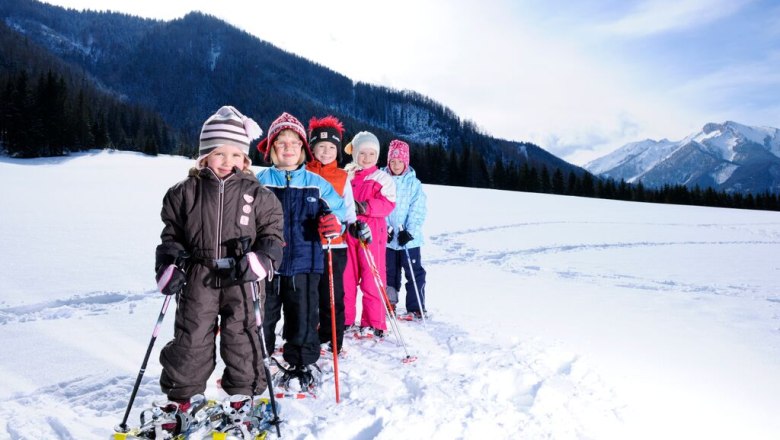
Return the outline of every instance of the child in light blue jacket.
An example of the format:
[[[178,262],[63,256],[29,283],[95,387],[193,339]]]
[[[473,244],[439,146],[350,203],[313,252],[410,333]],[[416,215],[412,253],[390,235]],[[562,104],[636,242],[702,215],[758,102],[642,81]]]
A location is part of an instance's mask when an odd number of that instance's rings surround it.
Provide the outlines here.
[[[408,144],[399,140],[392,140],[389,146],[388,157],[388,165],[384,170],[392,176],[396,186],[396,206],[387,218],[388,230],[388,240],[386,252],[387,282],[387,293],[394,307],[397,303],[402,280],[402,270],[405,274],[406,282],[406,314],[399,315],[399,319],[409,320],[422,319],[422,314],[427,312],[425,305],[426,272],[422,265],[420,249],[423,243],[422,227],[427,213],[426,198],[420,180],[416,178],[415,172],[409,165],[410,157]]]

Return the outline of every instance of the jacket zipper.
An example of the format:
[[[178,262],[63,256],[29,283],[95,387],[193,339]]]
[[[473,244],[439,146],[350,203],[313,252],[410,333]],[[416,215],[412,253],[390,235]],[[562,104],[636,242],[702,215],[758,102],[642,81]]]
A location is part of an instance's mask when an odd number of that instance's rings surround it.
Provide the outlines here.
[[[219,180],[218,203],[217,230],[215,247],[216,253],[216,259],[221,259],[221,233],[223,212],[224,194],[224,180]]]
[[[284,206],[286,212],[290,214],[290,218],[292,218],[292,213],[290,203],[290,199],[289,194],[292,177],[292,173],[285,170],[285,188],[284,197],[285,201]],[[287,243],[290,247],[288,254],[289,258],[288,258],[286,270],[290,270],[292,267],[292,258],[294,250],[293,248],[294,244],[293,233],[292,225],[287,224],[291,222],[285,222],[285,226],[290,229],[290,243]]]
[[[218,205],[217,228],[216,240],[215,247],[216,259],[222,258],[221,251],[221,235],[223,222],[224,206],[224,197],[225,185],[226,181],[236,174],[232,174],[223,179],[218,179],[219,183],[218,198]],[[220,287],[222,286],[217,277],[217,286]]]

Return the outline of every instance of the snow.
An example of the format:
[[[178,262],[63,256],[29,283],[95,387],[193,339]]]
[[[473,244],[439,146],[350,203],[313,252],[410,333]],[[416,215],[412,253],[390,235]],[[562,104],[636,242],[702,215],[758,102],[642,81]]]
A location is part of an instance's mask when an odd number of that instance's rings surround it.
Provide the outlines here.
[[[739,137],[739,133],[722,124],[719,129],[708,132],[703,131],[694,136],[693,140],[699,143],[704,150],[709,152],[715,156],[726,161],[733,161],[737,153],[735,147],[741,142],[741,136]]]
[[[621,170],[621,174],[618,178],[623,178],[627,181],[633,181],[639,177],[647,170],[651,168],[665,159],[681,146],[676,143],[671,142],[666,139],[658,141],[649,139],[642,141],[628,144],[609,154],[586,164],[585,168],[593,173],[598,174],[608,173],[618,167],[627,163],[632,163],[631,172],[627,170]]]
[[[658,141],[648,139],[643,141],[627,144],[611,153],[587,163],[584,167],[595,174],[601,174],[616,178],[622,178],[629,182],[635,182],[650,170],[672,156],[676,151],[692,142],[696,142],[699,148],[725,161],[734,161],[738,154],[737,149],[746,142],[751,142],[765,147],[771,153],[780,158],[780,130],[770,127],[760,127],[748,126],[730,121],[722,123],[706,123],[701,131],[687,136],[681,140],[672,142],[665,139]],[[714,179],[720,183],[728,179],[735,169],[727,168],[713,174]]]
[[[420,358],[414,364],[401,363],[405,351],[391,335],[377,345],[347,341],[347,357],[339,363],[342,402],[336,405],[329,361],[323,360],[327,380],[318,400],[283,401],[284,438],[517,438],[590,439],[777,438],[780,428],[780,261],[780,213],[651,204],[425,185],[430,208],[423,256],[428,275],[428,308],[432,315],[426,328],[419,323],[399,323],[408,351]],[[152,265],[160,229],[159,210],[165,189],[185,176],[192,161],[170,156],[151,157],[125,152],[97,151],[65,158],[28,160],[0,159],[2,253],[0,263],[3,290],[0,296],[0,343],[4,348],[0,370],[0,437],[14,439],[73,438],[107,438],[121,420],[164,297],[155,292]],[[173,307],[164,322],[129,421],[136,424],[140,410],[160,398],[158,350],[172,335]],[[209,382],[208,397],[219,396],[214,384],[222,365]]]
[[[743,125],[732,121],[728,121],[723,125],[727,126],[736,133],[753,142],[760,145],[765,145],[767,138],[771,139],[778,136],[778,129],[770,127],[765,127],[759,126],[759,127]]]
[[[222,53],[222,48],[217,44],[212,44],[212,46],[208,57],[209,59],[209,70],[214,71],[217,63]]]
[[[715,171],[712,176],[716,183],[722,184],[728,180],[732,175],[739,167],[730,163],[724,164]]]

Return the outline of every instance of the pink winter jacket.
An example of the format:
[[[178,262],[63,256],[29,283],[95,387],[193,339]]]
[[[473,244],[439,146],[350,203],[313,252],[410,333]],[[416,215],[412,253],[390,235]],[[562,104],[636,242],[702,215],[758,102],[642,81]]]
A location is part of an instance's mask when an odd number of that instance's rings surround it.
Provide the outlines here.
[[[357,216],[357,220],[365,222],[372,231],[372,241],[368,246],[385,289],[386,286],[386,269],[385,265],[387,237],[386,217],[392,212],[395,206],[395,185],[391,176],[374,166],[363,170],[350,163],[346,168],[351,177],[351,183],[355,202],[366,202],[366,212]],[[345,325],[355,324],[357,286],[363,293],[363,313],[360,325],[386,330],[384,302],[366,258],[358,240],[347,233],[348,260],[344,275],[345,301]]]

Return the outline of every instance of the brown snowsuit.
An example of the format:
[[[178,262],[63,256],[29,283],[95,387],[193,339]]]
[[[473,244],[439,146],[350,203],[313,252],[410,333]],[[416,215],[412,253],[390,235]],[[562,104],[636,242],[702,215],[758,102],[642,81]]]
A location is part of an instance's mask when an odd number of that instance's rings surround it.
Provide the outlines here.
[[[225,364],[221,386],[229,394],[261,394],[266,387],[261,347],[258,339],[251,285],[241,279],[231,281],[215,270],[213,260],[232,256],[239,260],[241,255],[236,253],[238,237],[250,237],[250,249],[271,273],[282,262],[283,218],[281,205],[275,195],[259,183],[253,175],[234,169],[234,173],[221,180],[208,168],[199,170],[192,169],[188,178],[170,188],[164,197],[161,215],[164,226],[156,256],[156,268],[176,262],[182,250],[190,255],[183,265],[187,275],[187,283],[178,298],[174,337],[161,351],[160,358],[163,370],[160,380],[162,390],[172,400],[183,401],[205,391],[208,379],[216,366],[216,336],[219,325],[221,357]],[[265,301],[264,282],[257,283],[260,307]]]

